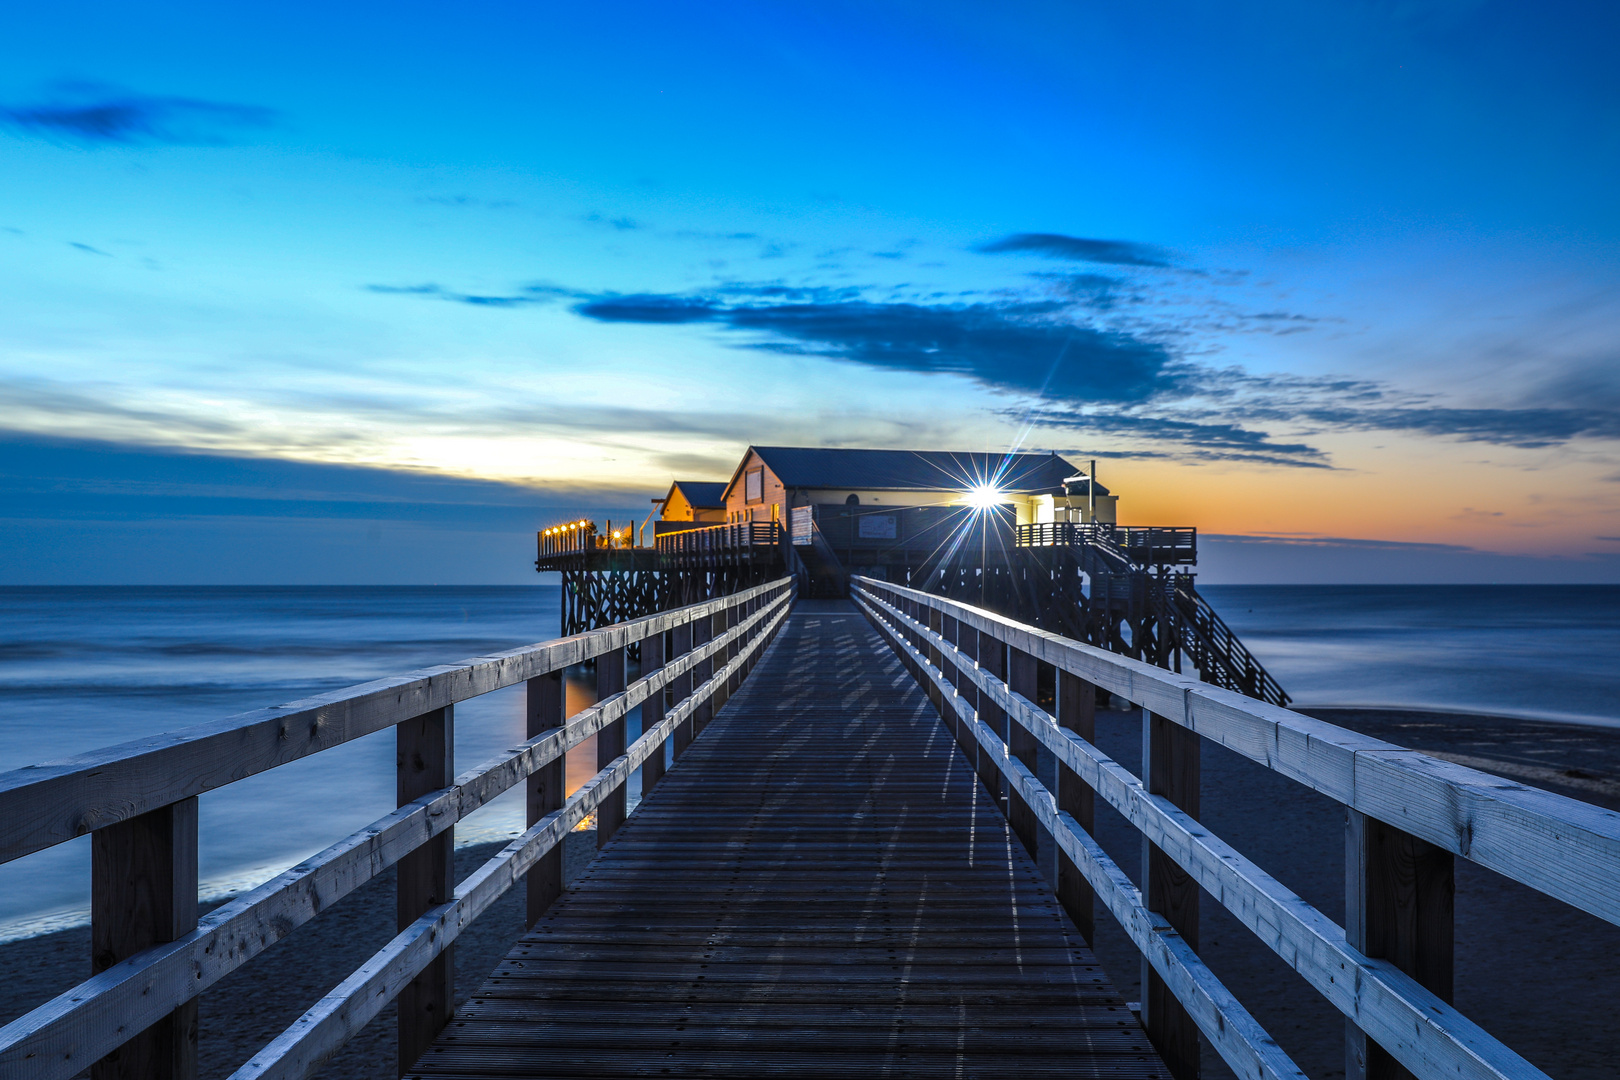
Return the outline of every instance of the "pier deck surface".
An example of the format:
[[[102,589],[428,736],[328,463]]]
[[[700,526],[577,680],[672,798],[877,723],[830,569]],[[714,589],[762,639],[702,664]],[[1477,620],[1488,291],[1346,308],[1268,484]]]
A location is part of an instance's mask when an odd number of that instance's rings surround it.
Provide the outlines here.
[[[1168,1077],[1168,1072],[919,689],[861,616],[845,604],[802,603],[747,681],[608,845],[457,1014],[411,1075],[423,1077],[1045,1077]]]

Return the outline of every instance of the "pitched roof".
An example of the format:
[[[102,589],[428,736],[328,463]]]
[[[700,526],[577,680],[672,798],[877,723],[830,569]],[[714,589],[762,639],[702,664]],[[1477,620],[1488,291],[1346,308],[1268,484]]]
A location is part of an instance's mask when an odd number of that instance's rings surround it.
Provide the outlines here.
[[[1029,453],[1003,454],[942,451],[835,449],[756,446],[752,448],[786,487],[916,490],[965,489],[992,481],[999,490],[1024,493],[1061,491],[1064,481],[1082,471],[1057,455]],[[1077,495],[1086,493],[1087,481],[1080,481],[1071,488]],[[1097,494],[1108,495],[1107,488],[1098,484]]]
[[[692,507],[700,509],[724,508],[725,504],[725,492],[728,486],[726,482],[688,481],[676,480],[671,487],[671,495],[677,487]]]

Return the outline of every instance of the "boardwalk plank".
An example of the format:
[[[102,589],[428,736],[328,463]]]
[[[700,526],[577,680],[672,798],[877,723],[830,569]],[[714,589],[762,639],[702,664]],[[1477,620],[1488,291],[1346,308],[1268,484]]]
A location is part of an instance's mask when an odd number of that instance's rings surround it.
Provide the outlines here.
[[[768,655],[597,858],[517,945],[415,1066],[421,1078],[750,1077],[1086,1077],[1167,1080],[1167,1071],[925,698],[859,615],[825,611],[795,614]]]

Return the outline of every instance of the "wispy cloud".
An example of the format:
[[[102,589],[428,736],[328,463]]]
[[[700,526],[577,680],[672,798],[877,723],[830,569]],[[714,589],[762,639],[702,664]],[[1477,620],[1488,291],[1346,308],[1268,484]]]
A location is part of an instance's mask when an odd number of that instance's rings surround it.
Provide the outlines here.
[[[229,135],[243,128],[264,128],[277,120],[277,112],[269,108],[176,96],[149,95],[120,90],[102,83],[60,83],[40,100],[25,104],[0,104],[0,125],[22,134],[90,145],[123,144],[162,144],[221,145],[230,141]]]
[[[1052,258],[1095,263],[1158,268],[1170,268],[1169,254],[1161,248],[1133,241],[1083,238],[1053,233],[1017,233],[997,240],[979,244],[973,249],[981,253],[1030,253]]]
[[[1181,448],[1179,456],[1203,460],[1245,461],[1250,463],[1310,468],[1330,468],[1325,453],[1306,443],[1279,443],[1267,432],[1247,429],[1232,422],[1186,420],[1137,412],[1113,410],[1094,411],[1042,407],[1028,412],[1009,410],[1003,414],[1045,428],[1063,429],[1128,440],[1135,445],[1163,446],[1167,444]],[[1127,452],[1121,456],[1144,456]],[[1164,456],[1161,450],[1151,456]]]
[[[707,323],[747,334],[746,347],[783,354],[814,356],[884,369],[965,376],[992,390],[1087,401],[1143,402],[1173,391],[1190,373],[1159,344],[1124,333],[1072,323],[1062,305],[1043,301],[957,304],[885,303],[856,299],[846,290],[820,291],[768,286],[751,290],[751,296],[647,294],[596,297],[575,306],[576,313],[600,322],[667,324]]]
[[[414,285],[401,286],[381,284],[364,285],[366,291],[388,295],[406,295],[430,297],[473,306],[495,308],[513,308],[554,302],[561,296],[576,297],[578,293],[540,285],[528,286],[513,294],[488,294],[464,293],[446,289],[432,282]]]
[[[69,241],[68,246],[86,253],[100,256],[111,257],[109,253],[84,243]]]
[[[1447,553],[1478,553],[1479,549],[1463,545],[1441,543],[1396,541],[1362,538],[1335,537],[1310,534],[1226,534],[1206,533],[1199,536],[1200,542],[1221,542],[1279,546],[1340,548]]]

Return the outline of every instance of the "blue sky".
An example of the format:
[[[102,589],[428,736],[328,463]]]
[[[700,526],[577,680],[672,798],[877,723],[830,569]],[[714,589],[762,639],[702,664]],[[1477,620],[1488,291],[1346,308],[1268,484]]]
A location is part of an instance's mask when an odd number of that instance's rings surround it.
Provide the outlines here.
[[[1620,390],[1615,15],[1595,4],[825,5],[189,5],[38,7],[9,14],[0,70],[0,534],[4,581],[522,581],[532,528],[579,510],[640,514],[673,477],[723,478],[748,442],[1062,451],[1101,458],[1128,521],[1194,525],[1221,537],[1209,580],[1352,578],[1617,580],[1620,565]]]

